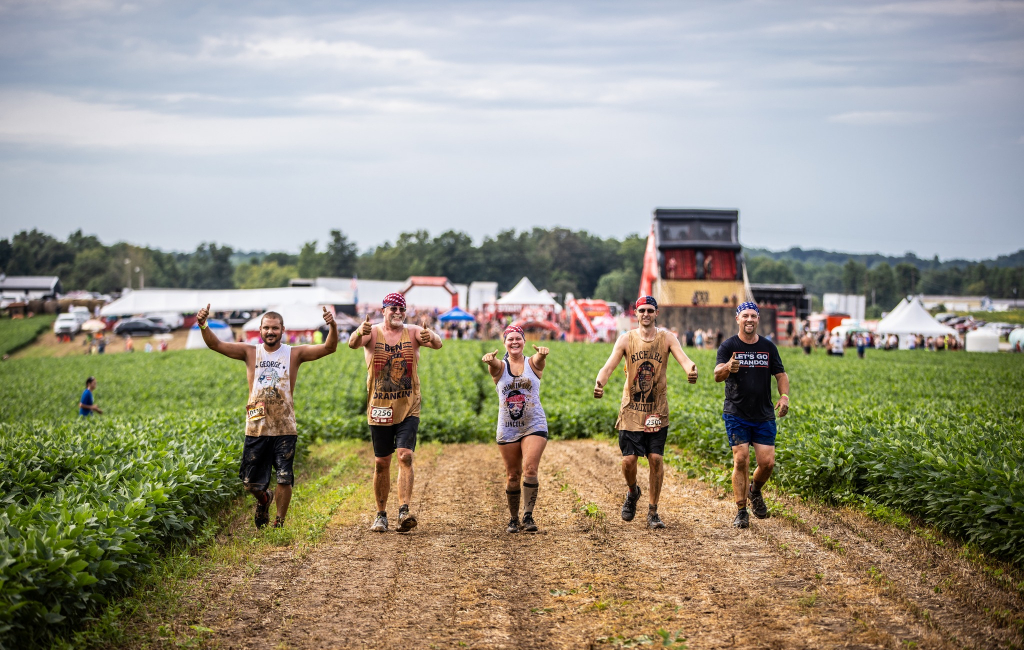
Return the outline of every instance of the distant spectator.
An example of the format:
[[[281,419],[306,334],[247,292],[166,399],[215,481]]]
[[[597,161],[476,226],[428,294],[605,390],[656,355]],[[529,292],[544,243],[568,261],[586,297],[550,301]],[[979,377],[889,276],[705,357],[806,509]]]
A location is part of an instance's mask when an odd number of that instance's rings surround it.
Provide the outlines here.
[[[91,416],[94,412],[101,415],[103,412],[99,407],[95,406],[93,392],[97,385],[95,378],[91,376],[86,379],[85,388],[82,394],[79,405],[79,414],[82,416]]]
[[[685,333],[685,345],[688,347],[693,347],[694,343],[695,333],[691,330],[687,330]]]
[[[153,347],[151,343],[147,341],[147,342],[144,347],[144,352],[149,353],[153,352]]]
[[[132,336],[128,335],[125,340],[125,348],[126,352],[133,353],[134,351],[134,342]]]
[[[804,351],[805,355],[810,355],[814,344],[814,338],[810,331],[805,331],[803,335],[800,340],[800,344]]]
[[[868,341],[868,337],[866,333],[861,333],[856,335],[856,342],[857,352],[858,358],[863,359],[865,358],[865,352],[867,345]]]
[[[836,356],[844,356],[843,338],[838,333],[834,333],[830,340],[831,355]]]

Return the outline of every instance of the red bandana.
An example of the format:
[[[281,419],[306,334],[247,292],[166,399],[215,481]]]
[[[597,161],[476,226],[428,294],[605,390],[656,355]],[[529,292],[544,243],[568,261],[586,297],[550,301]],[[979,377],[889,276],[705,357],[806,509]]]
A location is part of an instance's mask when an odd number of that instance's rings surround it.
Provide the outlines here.
[[[651,296],[642,296],[637,299],[635,304],[635,308],[639,308],[643,305],[653,305],[654,309],[658,309],[657,303],[655,299]]]
[[[524,330],[521,327],[513,325],[509,325],[504,331],[502,336],[503,340],[507,338],[508,334],[515,332],[521,335],[521,337],[525,338]]]
[[[383,299],[383,307],[391,306],[406,307],[406,303],[404,295],[400,293],[390,293]]]

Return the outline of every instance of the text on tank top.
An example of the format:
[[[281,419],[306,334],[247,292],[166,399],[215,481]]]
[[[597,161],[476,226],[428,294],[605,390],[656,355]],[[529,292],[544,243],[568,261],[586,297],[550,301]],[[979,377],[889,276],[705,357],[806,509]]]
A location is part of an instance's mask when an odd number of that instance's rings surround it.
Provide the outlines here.
[[[527,356],[524,361],[524,368],[522,374],[518,376],[512,375],[509,359],[505,359],[503,373],[495,387],[499,397],[499,411],[497,427],[497,441],[502,443],[513,442],[529,434],[547,430],[546,416],[540,401],[540,388],[541,380],[533,369]]]
[[[655,430],[668,426],[667,380],[666,376],[669,346],[666,331],[659,329],[653,341],[643,341],[638,328],[627,333],[626,362],[624,370],[626,375],[618,420],[616,426],[618,430],[634,431]]]
[[[246,436],[271,436],[297,435],[293,399],[291,391],[291,346],[282,344],[275,352],[268,352],[262,344],[256,347],[256,355],[253,378],[246,413]]]
[[[387,343],[383,326],[377,326],[377,335],[373,352],[367,370],[367,389],[368,393],[367,412],[368,422],[373,425],[388,426],[397,424],[409,417],[420,416],[420,394],[415,355],[408,327],[404,327],[399,341],[392,346]]]

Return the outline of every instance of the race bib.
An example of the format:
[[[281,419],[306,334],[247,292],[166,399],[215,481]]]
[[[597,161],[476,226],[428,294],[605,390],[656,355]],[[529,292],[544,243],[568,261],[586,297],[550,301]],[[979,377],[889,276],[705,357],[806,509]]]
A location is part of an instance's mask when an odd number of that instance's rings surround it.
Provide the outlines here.
[[[390,407],[371,407],[371,420],[378,424],[393,424],[393,409]]]
[[[663,426],[661,416],[658,414],[652,414],[645,419],[644,426],[644,433],[653,433],[659,431]]]
[[[248,421],[255,421],[263,419],[266,415],[265,406],[263,401],[257,401],[247,405],[246,412]]]

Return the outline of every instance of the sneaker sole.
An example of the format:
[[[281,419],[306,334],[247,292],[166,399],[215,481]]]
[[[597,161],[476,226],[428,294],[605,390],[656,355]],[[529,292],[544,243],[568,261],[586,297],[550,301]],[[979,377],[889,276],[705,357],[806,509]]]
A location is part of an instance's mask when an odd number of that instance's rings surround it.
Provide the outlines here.
[[[396,532],[402,533],[407,532],[411,530],[416,527],[418,523],[415,516],[411,515],[401,522]]]
[[[522,528],[521,531],[527,533],[535,533],[539,532],[539,531],[538,527],[535,526],[531,527]]]

